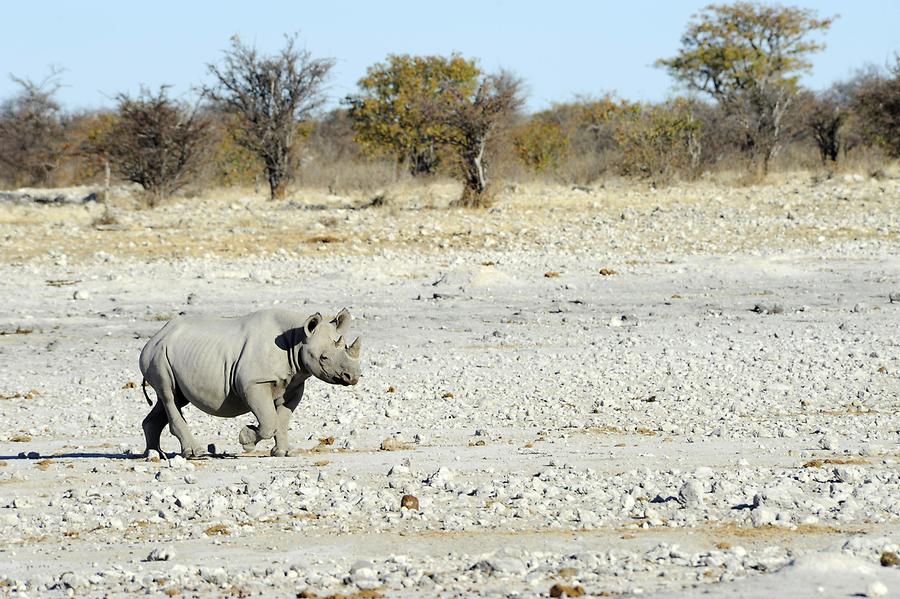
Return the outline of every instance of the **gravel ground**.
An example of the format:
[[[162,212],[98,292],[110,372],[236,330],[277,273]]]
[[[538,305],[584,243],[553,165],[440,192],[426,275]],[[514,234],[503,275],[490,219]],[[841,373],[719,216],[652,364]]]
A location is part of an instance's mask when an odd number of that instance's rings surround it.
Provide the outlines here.
[[[238,595],[457,596],[622,595],[735,597],[892,595],[900,589],[900,363],[900,182],[849,178],[738,189],[705,184],[659,191],[610,187],[585,190],[533,187],[507,190],[497,208],[485,213],[444,208],[453,188],[394,190],[386,208],[360,208],[367,198],[308,194],[274,204],[253,197],[201,198],[144,212],[120,207],[101,225],[99,206],[0,204],[0,415],[0,596]],[[195,435],[226,456],[189,462],[174,456],[178,443],[165,432],[162,442],[170,457],[144,459],[140,421],[148,410],[140,389],[139,350],[164,321],[178,313],[236,315],[275,305],[309,313],[348,307],[355,318],[349,337],[363,336],[363,375],[357,387],[337,388],[312,380],[291,426],[296,452],[285,459],[241,452],[236,435],[249,418],[215,419],[189,407],[184,414]]]

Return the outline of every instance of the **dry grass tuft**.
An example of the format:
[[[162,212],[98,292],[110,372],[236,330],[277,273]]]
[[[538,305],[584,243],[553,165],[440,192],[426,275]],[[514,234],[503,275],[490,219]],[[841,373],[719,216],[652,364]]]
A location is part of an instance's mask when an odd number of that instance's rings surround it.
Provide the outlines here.
[[[30,334],[34,332],[34,328],[28,328],[20,326],[16,326],[18,327],[13,331],[0,331],[0,336],[11,335],[25,335]]]
[[[215,536],[219,535],[222,536],[230,534],[230,531],[227,525],[223,524],[216,524],[205,528],[204,533],[208,536]]]
[[[802,465],[803,468],[820,468],[826,465],[863,465],[870,464],[870,462],[863,458],[828,458],[826,459],[814,459],[807,462]]]
[[[335,235],[327,234],[321,234],[308,237],[305,242],[314,244],[318,243],[323,244],[339,243],[344,241],[343,238]]]

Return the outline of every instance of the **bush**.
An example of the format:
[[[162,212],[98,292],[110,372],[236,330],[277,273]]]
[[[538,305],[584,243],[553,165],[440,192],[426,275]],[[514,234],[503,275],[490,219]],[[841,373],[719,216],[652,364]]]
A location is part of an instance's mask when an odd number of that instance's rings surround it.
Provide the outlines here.
[[[513,138],[513,147],[517,158],[534,173],[544,173],[550,170],[556,170],[562,161],[567,158],[569,151],[569,140],[559,123],[546,121],[540,113],[518,128]]]
[[[695,116],[692,101],[684,99],[678,99],[664,104],[646,106],[617,120],[615,135],[621,147],[620,170],[623,175],[647,179],[655,183],[667,182],[677,175],[687,179],[698,177],[701,157],[701,123]]]
[[[860,129],[865,140],[884,149],[885,153],[892,158],[900,158],[900,54],[895,59],[895,63],[889,68],[887,76],[871,77],[860,85],[853,101],[853,108],[859,120]]]

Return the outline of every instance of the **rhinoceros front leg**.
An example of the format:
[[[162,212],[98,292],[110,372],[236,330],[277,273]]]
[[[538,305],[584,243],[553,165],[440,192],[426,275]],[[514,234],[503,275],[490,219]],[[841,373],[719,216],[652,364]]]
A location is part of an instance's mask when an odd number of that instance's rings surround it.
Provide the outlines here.
[[[244,426],[239,435],[239,441],[245,451],[252,451],[261,440],[274,438],[278,420],[274,401],[272,396],[271,389],[268,385],[253,385],[244,390],[244,395],[247,405],[258,421],[258,426]]]
[[[273,456],[282,457],[287,455],[291,448],[289,441],[289,430],[290,420],[294,411],[299,403],[302,397],[304,389],[304,383],[300,382],[294,389],[289,385],[284,394],[284,402],[276,407],[278,422],[275,435],[275,445],[271,453]]]

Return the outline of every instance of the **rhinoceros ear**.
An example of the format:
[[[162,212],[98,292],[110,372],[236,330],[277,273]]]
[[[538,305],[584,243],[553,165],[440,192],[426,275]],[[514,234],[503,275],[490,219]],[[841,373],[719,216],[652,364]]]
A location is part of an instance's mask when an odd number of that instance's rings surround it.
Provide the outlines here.
[[[304,330],[307,336],[311,335],[315,331],[316,327],[320,324],[323,318],[320,313],[316,313],[308,317],[304,325]]]
[[[336,330],[339,334],[343,334],[346,330],[349,325],[351,320],[351,316],[349,312],[344,308],[336,315],[333,321],[335,324]]]

